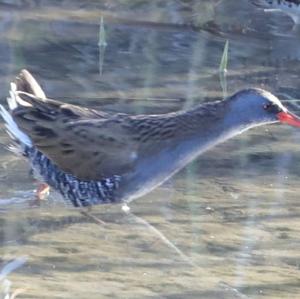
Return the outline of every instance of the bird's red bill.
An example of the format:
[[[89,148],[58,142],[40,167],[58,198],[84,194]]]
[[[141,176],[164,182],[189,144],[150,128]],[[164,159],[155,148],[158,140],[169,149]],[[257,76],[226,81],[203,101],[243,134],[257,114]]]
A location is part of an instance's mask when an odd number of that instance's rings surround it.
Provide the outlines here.
[[[276,115],[281,123],[285,123],[292,126],[299,127],[300,127],[300,118],[293,114],[289,112],[281,112]]]

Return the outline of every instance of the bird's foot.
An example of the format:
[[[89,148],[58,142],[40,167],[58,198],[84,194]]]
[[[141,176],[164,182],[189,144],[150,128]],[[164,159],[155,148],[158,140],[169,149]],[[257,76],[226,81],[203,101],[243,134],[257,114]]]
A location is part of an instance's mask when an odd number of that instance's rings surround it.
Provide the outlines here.
[[[35,191],[35,199],[30,202],[30,205],[33,206],[40,206],[41,202],[47,199],[48,195],[49,195],[50,189],[49,185],[45,183],[40,183]]]
[[[123,203],[121,210],[122,208],[122,210],[125,214],[129,214],[130,212],[130,207],[125,203],[124,205]]]

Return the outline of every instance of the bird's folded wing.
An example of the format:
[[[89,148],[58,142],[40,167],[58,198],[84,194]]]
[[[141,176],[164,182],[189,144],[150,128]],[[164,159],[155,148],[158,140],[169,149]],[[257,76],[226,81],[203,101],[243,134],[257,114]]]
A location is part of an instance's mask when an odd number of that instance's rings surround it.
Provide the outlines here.
[[[111,116],[105,113],[100,112],[48,99],[42,99],[30,94],[22,92],[18,92],[18,104],[17,108],[13,110],[13,117],[21,130],[25,132],[32,140],[35,146],[53,162],[65,172],[70,173],[83,180],[98,180],[116,175],[121,175],[129,171],[134,165],[135,159],[135,155],[138,145],[128,133],[128,126],[118,119],[118,115]]]

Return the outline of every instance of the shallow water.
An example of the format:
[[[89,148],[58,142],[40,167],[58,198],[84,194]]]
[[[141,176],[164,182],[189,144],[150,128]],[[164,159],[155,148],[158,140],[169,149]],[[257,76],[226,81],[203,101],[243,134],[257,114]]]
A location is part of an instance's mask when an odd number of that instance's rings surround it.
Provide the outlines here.
[[[121,206],[96,206],[92,213],[107,224],[100,225],[82,215],[75,209],[65,204],[57,194],[52,193],[49,200],[38,207],[31,207],[29,202],[33,197],[34,182],[28,171],[26,162],[7,151],[4,145],[10,143],[5,131],[1,130],[0,165],[0,262],[4,264],[11,260],[26,256],[28,261],[8,276],[14,290],[22,288],[21,298],[145,298],[149,299],[216,298],[300,298],[300,221],[299,186],[300,162],[299,155],[300,131],[289,127],[273,125],[258,128],[225,143],[205,154],[152,193],[131,203],[129,213],[122,212]],[[235,1],[157,1],[68,1],[8,1],[0,1],[0,86],[1,100],[5,101],[9,83],[21,68],[27,68],[37,76],[49,97],[105,110],[135,113],[159,113],[187,108],[200,102],[222,97],[224,93],[220,84],[218,70],[225,42],[229,39],[229,57],[227,79],[227,94],[246,87],[262,87],[272,91],[283,99],[299,99],[300,91],[298,87],[300,64],[299,32],[289,17],[281,13],[267,13],[245,0]],[[104,18],[107,46],[98,48],[100,16]],[[298,107],[297,100],[285,103],[297,113]]]

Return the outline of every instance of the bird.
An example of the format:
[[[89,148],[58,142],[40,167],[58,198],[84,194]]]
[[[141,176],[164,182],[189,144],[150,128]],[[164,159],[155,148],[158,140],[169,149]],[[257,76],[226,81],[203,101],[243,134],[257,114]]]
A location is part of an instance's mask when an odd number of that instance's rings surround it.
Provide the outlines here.
[[[12,144],[9,148],[15,153],[20,154],[28,160],[34,175],[42,184],[36,195],[41,198],[49,186],[59,192],[66,201],[77,207],[90,207],[97,204],[127,203],[146,194],[161,184],[204,152],[225,141],[254,127],[276,123],[283,123],[300,128],[300,118],[288,110],[275,95],[265,90],[256,88],[243,89],[224,99],[200,104],[188,110],[152,115],[133,115],[121,113],[111,113],[70,104],[47,98],[44,92],[31,73],[24,68],[10,85],[9,95],[7,99],[8,107],[0,106],[0,113],[4,121],[6,130],[12,140]]]
[[[263,8],[265,12],[269,12],[278,11],[283,13],[287,15],[293,20],[294,24],[295,25],[299,25],[300,21],[300,1],[298,0],[251,0],[252,3],[258,7]]]

